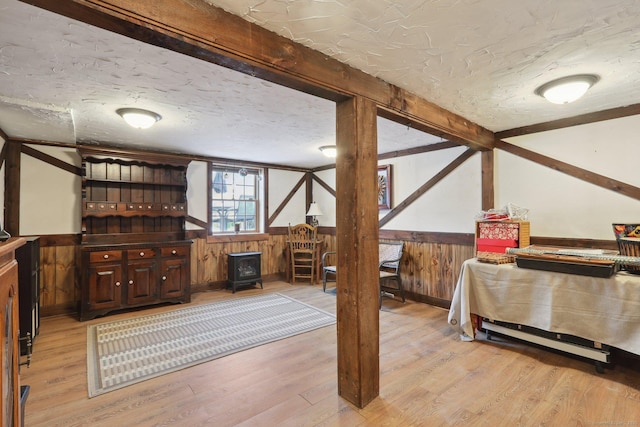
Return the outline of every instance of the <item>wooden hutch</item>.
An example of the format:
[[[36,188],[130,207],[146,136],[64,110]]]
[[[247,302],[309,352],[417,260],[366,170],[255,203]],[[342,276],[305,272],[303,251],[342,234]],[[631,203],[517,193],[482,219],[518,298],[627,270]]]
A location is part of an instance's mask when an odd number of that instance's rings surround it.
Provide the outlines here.
[[[167,154],[109,150],[98,147],[83,146],[77,149],[82,159],[82,193],[81,296],[80,319],[87,320],[112,311],[164,302],[190,302],[190,240],[185,240],[185,220],[187,213],[186,189],[187,185],[186,172],[189,160]]]
[[[3,392],[1,398],[2,413],[0,417],[0,426],[21,426],[24,409],[24,401],[26,397],[22,398],[19,374],[19,298],[18,269],[18,264],[15,258],[15,251],[25,243],[23,238],[12,238],[7,241],[0,243],[0,306],[2,311],[0,315],[0,331],[2,331],[2,338],[0,342],[0,386]],[[25,387],[27,394],[29,389]]]

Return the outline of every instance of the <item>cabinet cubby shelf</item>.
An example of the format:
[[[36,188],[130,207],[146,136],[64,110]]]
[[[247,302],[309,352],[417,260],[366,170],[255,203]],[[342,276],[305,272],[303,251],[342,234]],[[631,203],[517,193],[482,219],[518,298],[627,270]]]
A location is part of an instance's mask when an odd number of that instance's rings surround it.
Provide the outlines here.
[[[116,179],[107,179],[85,178],[83,180],[86,185],[97,184],[109,184],[132,185],[143,185],[154,186],[183,187],[186,183],[182,181],[180,182],[173,182],[151,181],[139,181]]]

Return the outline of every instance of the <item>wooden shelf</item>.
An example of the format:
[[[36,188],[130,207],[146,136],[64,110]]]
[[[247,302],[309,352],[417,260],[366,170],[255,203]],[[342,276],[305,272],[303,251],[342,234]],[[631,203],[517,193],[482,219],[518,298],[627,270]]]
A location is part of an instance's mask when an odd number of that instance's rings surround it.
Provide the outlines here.
[[[171,186],[183,187],[185,184],[185,182],[167,182],[145,181],[140,181],[116,179],[108,179],[82,178],[86,186],[93,183],[101,184],[99,183],[110,184],[116,183],[119,184],[146,185]]]
[[[124,202],[93,201],[91,202],[85,202],[83,206],[83,216],[103,217],[110,216],[122,216],[126,217],[137,216],[148,216],[157,217],[166,216],[181,217],[186,216],[186,203],[153,203],[144,202],[140,203]]]
[[[118,151],[113,152],[96,148],[78,148],[82,158],[82,199],[83,235],[82,242],[117,241],[120,237],[123,241],[132,242],[135,235],[142,240],[154,239],[159,233],[174,236],[178,239],[184,238],[184,224],[187,213],[186,194],[187,184],[186,171],[189,162],[185,159],[155,154],[149,157],[144,153],[126,152],[126,157],[120,157]]]

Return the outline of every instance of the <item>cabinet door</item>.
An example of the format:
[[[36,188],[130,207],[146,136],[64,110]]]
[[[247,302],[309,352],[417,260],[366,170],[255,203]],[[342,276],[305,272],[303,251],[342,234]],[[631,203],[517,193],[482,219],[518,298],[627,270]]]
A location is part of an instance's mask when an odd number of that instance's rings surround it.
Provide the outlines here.
[[[160,289],[162,299],[175,298],[184,296],[188,278],[187,271],[188,266],[185,258],[162,259],[161,271],[162,273]]]
[[[88,306],[89,310],[96,310],[117,308],[121,306],[122,298],[122,268],[121,264],[115,264],[101,263],[99,264],[93,264],[89,266],[88,295]]]
[[[16,261],[12,260],[0,268],[0,360],[0,387],[2,388],[1,403],[0,426],[17,426],[21,425],[19,405],[19,392],[20,388],[19,373],[19,362],[18,329],[19,325],[18,306],[18,265]]]
[[[156,263],[153,261],[146,260],[144,261],[137,261],[128,265],[127,272],[127,304],[131,305],[154,302],[157,298],[157,288]]]

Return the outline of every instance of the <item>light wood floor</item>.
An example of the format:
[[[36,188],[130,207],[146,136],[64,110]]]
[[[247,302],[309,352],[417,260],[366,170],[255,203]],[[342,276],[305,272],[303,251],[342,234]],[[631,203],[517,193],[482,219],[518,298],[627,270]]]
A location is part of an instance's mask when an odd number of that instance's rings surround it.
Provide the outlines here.
[[[452,426],[640,426],[640,369],[632,364],[618,365],[599,375],[591,363],[506,340],[460,342],[446,320],[448,311],[413,302],[402,303],[385,299],[380,316],[380,396],[362,410],[356,409],[337,395],[335,325],[242,352],[89,399],[87,395],[86,362],[86,325],[103,322],[104,318],[82,323],[69,316],[44,318],[35,345],[31,367],[22,366],[21,382],[32,386],[26,407],[25,426],[121,426]],[[245,289],[233,295],[229,290],[195,294],[192,305],[270,292],[282,293],[328,311],[335,312],[335,295],[322,293],[321,286],[273,282],[265,284],[265,289]],[[138,312],[109,316],[108,320],[172,309],[166,306]]]

